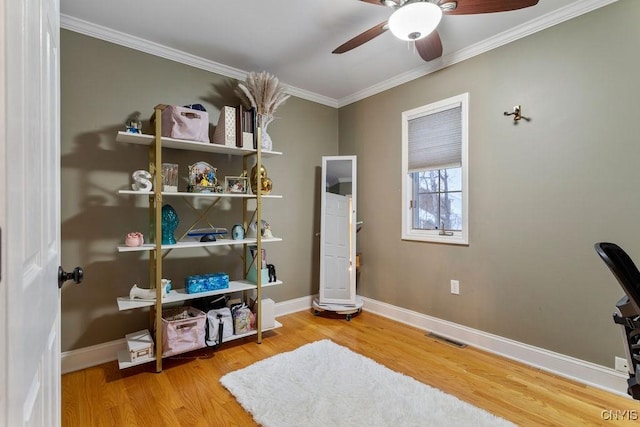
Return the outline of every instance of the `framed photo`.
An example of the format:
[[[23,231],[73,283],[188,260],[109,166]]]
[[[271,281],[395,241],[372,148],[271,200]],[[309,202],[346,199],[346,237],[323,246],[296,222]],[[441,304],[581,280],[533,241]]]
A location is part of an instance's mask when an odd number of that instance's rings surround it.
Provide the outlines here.
[[[226,176],[225,179],[225,193],[242,194],[247,194],[248,186],[248,177],[238,177]]]

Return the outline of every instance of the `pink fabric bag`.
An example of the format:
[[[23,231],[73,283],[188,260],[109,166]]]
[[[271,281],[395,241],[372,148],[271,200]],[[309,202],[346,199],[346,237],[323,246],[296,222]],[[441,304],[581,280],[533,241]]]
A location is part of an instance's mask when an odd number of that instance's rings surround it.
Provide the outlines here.
[[[209,120],[207,112],[179,106],[167,106],[162,111],[162,136],[166,137],[196,141],[209,143]]]
[[[163,311],[162,320],[162,335],[163,357],[174,355],[205,347],[205,331],[206,313],[191,307],[178,307]]]

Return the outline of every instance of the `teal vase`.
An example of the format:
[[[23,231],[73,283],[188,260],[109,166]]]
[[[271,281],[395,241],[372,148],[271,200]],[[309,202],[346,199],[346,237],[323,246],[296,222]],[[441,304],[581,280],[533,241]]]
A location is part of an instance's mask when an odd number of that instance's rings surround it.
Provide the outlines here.
[[[174,233],[179,223],[178,215],[173,207],[169,204],[165,204],[162,208],[162,245],[172,245],[177,243],[175,238]]]

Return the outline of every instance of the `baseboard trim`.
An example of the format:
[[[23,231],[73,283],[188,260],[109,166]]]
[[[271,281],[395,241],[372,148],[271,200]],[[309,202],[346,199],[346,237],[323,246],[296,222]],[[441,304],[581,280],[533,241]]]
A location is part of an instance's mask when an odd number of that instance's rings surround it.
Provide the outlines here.
[[[121,350],[126,348],[126,339],[122,339],[113,341],[79,349],[61,353],[61,372],[63,374],[87,368],[112,361],[117,359],[116,354]]]
[[[544,349],[519,342],[416,312],[368,298],[363,297],[364,305],[363,310],[445,337],[524,364],[619,395],[629,397],[626,392],[627,386],[626,380],[628,376],[613,369]]]
[[[551,373],[619,395],[628,397],[626,380],[628,376],[613,369],[495,335],[372,299],[363,297],[364,310],[419,329],[437,334],[448,339],[454,340],[540,369]],[[118,351],[126,347],[125,339],[121,339],[101,344],[61,353],[61,370],[64,374],[115,360]],[[311,295],[274,304],[276,317],[310,309],[315,295]]]

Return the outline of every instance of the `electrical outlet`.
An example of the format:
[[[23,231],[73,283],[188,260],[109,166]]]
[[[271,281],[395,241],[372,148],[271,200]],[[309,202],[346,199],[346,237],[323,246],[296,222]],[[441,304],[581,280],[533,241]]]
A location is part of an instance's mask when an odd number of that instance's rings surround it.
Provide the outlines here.
[[[451,294],[459,295],[460,292],[459,287],[459,281],[457,280],[451,280],[450,284],[451,288]]]
[[[615,358],[615,370],[618,371],[622,372],[627,373],[629,372],[628,367],[628,363],[626,358],[616,357]]]

